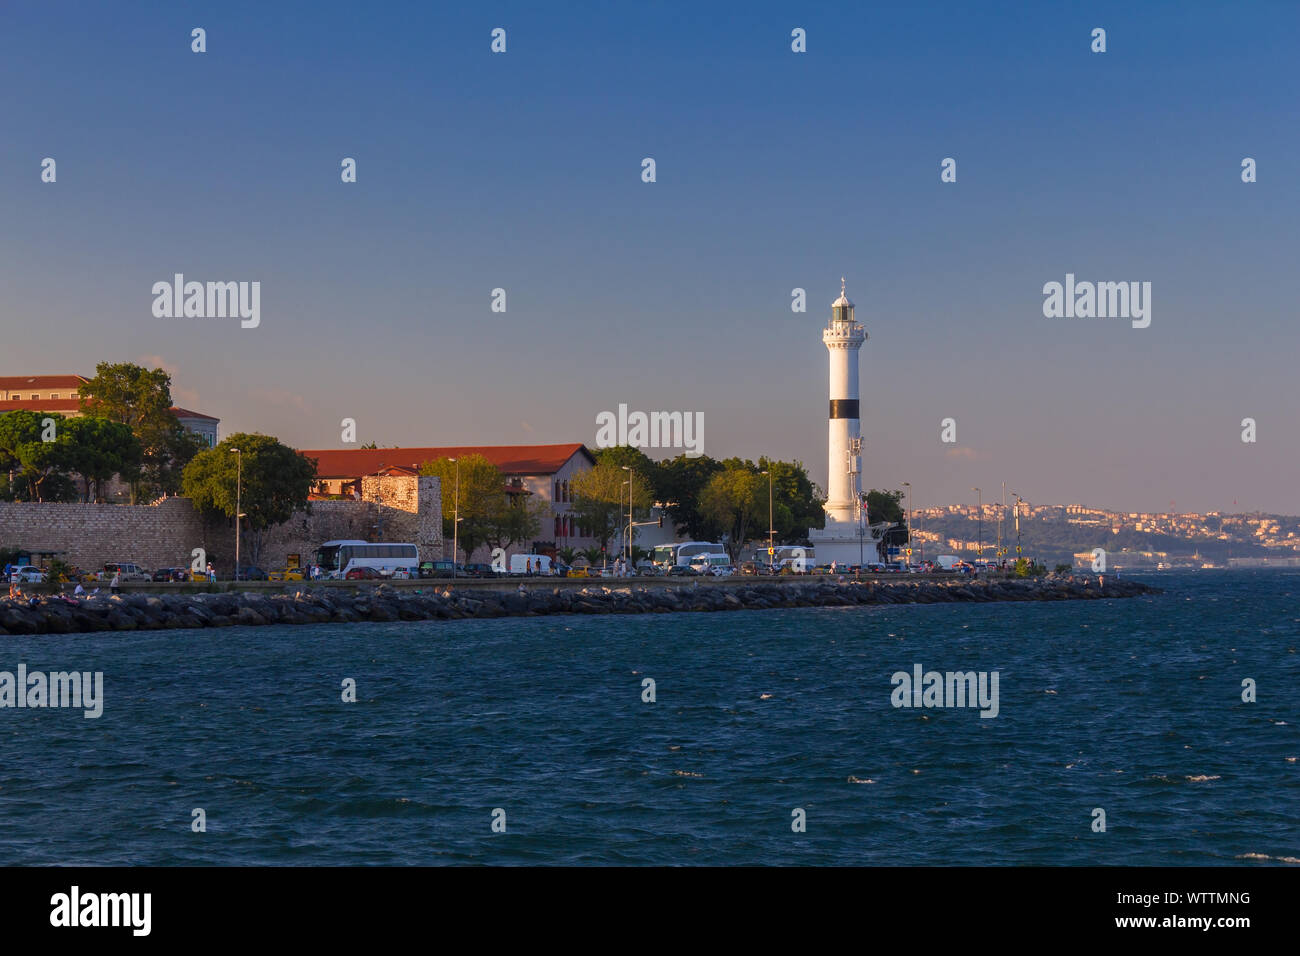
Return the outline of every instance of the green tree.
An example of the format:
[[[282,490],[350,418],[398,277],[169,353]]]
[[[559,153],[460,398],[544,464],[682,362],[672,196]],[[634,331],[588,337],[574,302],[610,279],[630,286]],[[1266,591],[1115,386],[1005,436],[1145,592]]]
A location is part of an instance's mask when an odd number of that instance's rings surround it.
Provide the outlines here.
[[[268,528],[285,522],[297,511],[308,508],[308,495],[316,474],[316,463],[269,435],[237,433],[228,437],[215,447],[201,452],[184,468],[182,488],[197,509],[211,516],[235,517],[237,495],[245,518],[241,526],[249,530],[249,561],[254,564],[260,562],[263,532]]]
[[[76,487],[65,473],[65,447],[58,442],[58,432],[67,422],[61,415],[49,415],[27,411],[16,411],[0,415],[0,468],[6,473],[4,496],[11,500],[38,501],[76,501]]]
[[[699,508],[701,515],[724,529],[724,545],[732,561],[736,561],[753,528],[765,523],[767,508],[767,480],[759,475],[752,465],[735,460],[711,478],[700,495]]]
[[[506,506],[504,480],[498,468],[480,453],[460,456],[458,463],[449,458],[442,458],[423,463],[419,474],[440,477],[444,541],[456,540],[467,561],[478,547],[488,542],[489,536],[500,532],[499,524]],[[455,533],[456,517],[460,518],[459,531]]]
[[[539,536],[545,515],[550,507],[543,501],[528,500],[531,496],[522,494],[503,494],[497,511],[485,524],[485,542],[489,547],[507,549],[516,544],[531,546],[531,542]]]
[[[750,469],[759,472],[766,470],[771,471],[773,504],[773,517],[777,543],[785,544],[807,544],[809,529],[824,527],[826,517],[822,502],[802,463],[797,461],[789,462],[760,458],[757,467],[739,459],[728,459],[723,464],[728,467]],[[756,537],[767,537],[766,510],[761,517],[762,530]],[[765,483],[768,477],[762,476]]]
[[[699,506],[700,495],[711,478],[724,468],[721,463],[707,456],[689,457],[684,454],[658,463],[654,483],[657,497],[664,505],[665,514],[672,520],[679,536],[695,540],[713,540],[721,535],[722,529],[701,513]]]
[[[183,470],[203,446],[201,440],[185,431],[171,410],[170,376],[162,368],[150,370],[130,363],[100,363],[96,368],[96,375],[79,388],[82,414],[103,418],[129,426],[141,446],[141,462],[136,474],[121,474],[131,485],[132,504],[146,493],[176,492],[181,486]]]
[[[625,472],[622,466],[609,462],[601,462],[591,469],[577,473],[569,480],[574,502],[572,508],[581,524],[589,528],[603,550],[607,550],[611,539],[620,539],[626,526],[629,506],[628,475],[632,474],[632,511],[634,519],[647,513],[654,500],[651,479],[648,474],[635,471]]]
[[[70,419],[60,425],[57,439],[62,451],[62,462],[69,472],[79,477],[83,484],[82,501],[102,500],[102,484],[117,475],[136,474],[141,463],[142,449],[129,426],[97,417],[84,416]]]

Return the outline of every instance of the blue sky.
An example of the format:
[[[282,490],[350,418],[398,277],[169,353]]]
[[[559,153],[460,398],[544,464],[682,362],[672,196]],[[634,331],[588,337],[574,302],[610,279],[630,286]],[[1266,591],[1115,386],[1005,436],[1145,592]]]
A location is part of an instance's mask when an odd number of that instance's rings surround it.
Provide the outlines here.
[[[98,361],[143,361],[172,369],[178,403],[221,417],[223,431],[261,430],[299,447],[340,447],[340,419],[356,418],[360,441],[408,445],[594,441],[599,410],[702,411],[706,454],[798,458],[824,484],[827,354],[819,336],[843,275],[870,337],[861,355],[866,485],[913,484],[914,505],[966,500],[1005,481],[1029,500],[1137,509],[1297,511],[1296,250],[1299,7],[1289,3],[766,4],[381,5],[260,3],[9,4],[0,13],[0,76],[11,93],[0,107],[1,374],[91,372]],[[1042,286],[1070,272],[1082,280],[1152,282],[1152,326],[1138,331],[1122,320],[1044,318]],[[223,319],[155,319],[150,288],[180,271],[189,279],[261,281],[261,327]],[[358,160],[358,183],[340,183],[342,157]],[[507,29],[507,54],[489,52],[492,28]],[[939,182],[942,158],[958,160],[958,182]],[[190,29],[207,29],[207,53],[190,52]],[[1092,28],[1107,29],[1107,53],[1089,52]],[[1259,182],[1241,183],[1240,161],[1257,159]],[[790,312],[793,287],[807,289],[808,313]],[[39,181],[44,156],[57,159],[58,182]],[[792,28],[806,29],[808,53],[790,52]],[[1242,418],[1258,420],[1258,442],[1240,441]],[[494,287],[507,289],[508,312],[489,311]],[[658,182],[640,182],[644,156],[656,158]],[[939,441],[945,417],[957,419],[957,444]]]

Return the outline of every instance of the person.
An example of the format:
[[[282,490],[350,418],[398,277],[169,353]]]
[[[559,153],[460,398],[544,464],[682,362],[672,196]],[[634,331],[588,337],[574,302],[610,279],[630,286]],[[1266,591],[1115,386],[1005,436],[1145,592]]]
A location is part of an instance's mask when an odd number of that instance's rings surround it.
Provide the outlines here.
[[[85,590],[82,584],[78,582],[74,590],[74,596],[79,597],[83,597],[85,594]]]
[[[120,571],[115,571],[110,583],[110,592],[115,595],[119,593],[120,583]]]
[[[214,564],[209,560],[206,567],[207,576],[210,583],[216,583],[216,576]]]

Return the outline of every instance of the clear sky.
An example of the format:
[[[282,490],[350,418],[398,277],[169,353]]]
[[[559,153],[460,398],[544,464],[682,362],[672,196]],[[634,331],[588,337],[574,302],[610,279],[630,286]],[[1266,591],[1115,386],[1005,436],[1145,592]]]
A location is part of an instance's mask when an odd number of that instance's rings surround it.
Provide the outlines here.
[[[222,433],[258,429],[299,447],[340,447],[340,420],[355,417],[360,441],[389,445],[594,442],[600,410],[703,412],[705,454],[802,459],[819,485],[826,482],[827,354],[820,337],[843,274],[870,337],[861,354],[865,485],[912,483],[914,507],[996,496],[1003,480],[1029,500],[1137,510],[1299,510],[1300,430],[1296,392],[1300,4],[1280,3],[639,3],[633,4],[39,3],[8,0],[0,11],[0,319],[0,374],[92,372],[98,361],[137,361],[170,369],[177,403],[222,418]],[[236,319],[154,318],[152,286],[180,271],[191,281],[261,281],[261,327],[243,330]],[[1044,318],[1044,282],[1150,281],[1153,321]],[[507,53],[490,52],[492,28],[507,29]],[[340,182],[342,158],[357,159],[357,183]],[[191,28],[207,30],[207,53],[191,53]],[[1258,183],[1241,182],[1242,158],[1258,161]],[[943,158],[957,159],[957,183],[939,181]],[[57,160],[57,183],[40,182],[42,158]],[[808,312],[791,312],[792,288],[807,289]],[[1107,30],[1107,52],[1090,52],[1092,28]],[[940,442],[941,420],[955,418],[957,443]],[[1257,443],[1240,441],[1244,417],[1257,419]],[[641,182],[642,158],[656,159],[657,183]],[[793,28],[807,30],[807,53],[791,52]],[[507,312],[490,311],[495,287],[507,290]]]

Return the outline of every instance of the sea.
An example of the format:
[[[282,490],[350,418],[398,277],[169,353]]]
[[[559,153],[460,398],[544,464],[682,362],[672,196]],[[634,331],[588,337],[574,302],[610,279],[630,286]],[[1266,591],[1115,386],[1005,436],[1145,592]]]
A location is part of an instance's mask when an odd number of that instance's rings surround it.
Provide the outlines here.
[[[1206,570],[1133,574],[1164,593],[1124,600],[795,609],[625,616],[584,616],[0,637],[0,670],[103,672],[103,715],[67,708],[0,708],[0,864],[133,865],[1300,865],[1300,570]],[[971,706],[907,706],[894,676],[919,667],[924,671],[998,674],[996,717]]]

